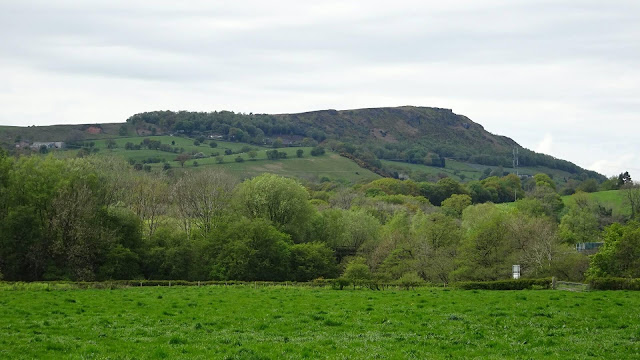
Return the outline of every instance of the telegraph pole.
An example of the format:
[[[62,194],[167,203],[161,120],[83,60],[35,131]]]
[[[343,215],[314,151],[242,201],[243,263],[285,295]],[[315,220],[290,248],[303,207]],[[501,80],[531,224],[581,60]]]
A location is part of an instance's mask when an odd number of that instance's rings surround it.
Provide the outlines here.
[[[517,147],[514,147],[513,150],[513,167],[516,174],[519,178],[519,173],[518,168],[519,164],[519,160],[518,158],[519,152]],[[514,201],[517,201],[517,189],[515,189],[514,192]]]
[[[514,171],[515,171],[517,176],[519,176],[518,168],[519,164],[519,158],[518,160],[519,153],[519,149],[516,147],[514,147],[513,150],[513,165]]]

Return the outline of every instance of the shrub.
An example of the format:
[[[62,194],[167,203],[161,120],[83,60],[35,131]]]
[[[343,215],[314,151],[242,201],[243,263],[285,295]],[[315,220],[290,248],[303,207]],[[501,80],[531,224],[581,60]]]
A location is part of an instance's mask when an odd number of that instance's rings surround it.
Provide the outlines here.
[[[312,149],[310,153],[311,153],[312,156],[319,156],[325,154],[325,150],[323,147],[317,146]]]
[[[410,273],[406,273],[400,277],[397,281],[398,284],[401,288],[409,290],[418,286],[422,283],[423,283],[423,280],[417,273],[413,272],[408,272]]]
[[[635,278],[591,278],[589,281],[590,288],[594,290],[627,290],[640,291],[640,279]]]
[[[468,290],[520,290],[538,288],[547,289],[551,288],[551,278],[543,278],[541,279],[528,279],[504,280],[480,282],[481,281],[475,282],[471,281],[467,282],[459,282],[453,285],[461,289]]]

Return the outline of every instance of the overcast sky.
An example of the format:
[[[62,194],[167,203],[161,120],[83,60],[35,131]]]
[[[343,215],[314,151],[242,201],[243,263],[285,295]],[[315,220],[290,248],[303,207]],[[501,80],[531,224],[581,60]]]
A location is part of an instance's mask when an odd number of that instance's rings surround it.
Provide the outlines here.
[[[261,113],[286,113],[316,110],[410,105],[449,108],[472,119],[494,133],[509,136],[522,145],[575,163],[610,176],[627,169],[640,180],[640,1],[561,1],[526,0],[440,1],[133,1],[58,1],[0,0],[0,125],[23,125],[119,122],[138,112],[157,110],[231,111]]]

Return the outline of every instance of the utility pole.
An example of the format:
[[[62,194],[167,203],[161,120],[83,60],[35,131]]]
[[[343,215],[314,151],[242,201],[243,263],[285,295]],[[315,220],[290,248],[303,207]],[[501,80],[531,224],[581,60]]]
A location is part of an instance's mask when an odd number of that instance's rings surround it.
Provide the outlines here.
[[[513,150],[513,167],[516,174],[519,178],[519,172],[518,170],[519,162],[518,155],[519,157],[519,152],[517,147],[514,147]],[[514,201],[517,201],[517,189],[515,189],[514,192]]]
[[[519,164],[519,158],[518,160],[519,153],[519,149],[516,147],[514,147],[513,150],[513,165],[514,171],[515,171],[517,176],[519,176],[518,168]]]

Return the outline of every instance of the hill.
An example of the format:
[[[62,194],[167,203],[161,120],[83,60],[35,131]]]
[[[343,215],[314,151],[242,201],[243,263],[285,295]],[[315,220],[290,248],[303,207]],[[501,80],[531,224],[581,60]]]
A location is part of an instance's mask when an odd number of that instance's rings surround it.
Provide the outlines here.
[[[244,114],[225,111],[216,112],[156,111],[133,115],[123,124],[61,125],[42,127],[0,127],[0,143],[9,148],[45,141],[63,141],[72,146],[91,140],[116,139],[118,143],[130,141],[137,144],[147,136],[174,135],[172,139],[185,139],[190,144],[196,139],[227,141],[230,147],[301,147],[308,150],[319,144],[332,153],[354,160],[359,165],[382,176],[434,181],[443,176],[449,176],[462,181],[478,179],[491,173],[498,175],[513,172],[530,175],[540,172],[550,174],[559,184],[574,179],[580,181],[591,178],[601,181],[605,180],[604,176],[581,168],[569,162],[525,149],[510,138],[493,134],[463,115],[459,115],[448,109],[404,106],[393,108],[377,108],[337,111],[325,110],[294,114]],[[518,149],[519,169],[513,168],[513,149]],[[138,153],[139,161],[152,155],[148,153]],[[305,167],[293,167],[302,175]],[[207,161],[198,160],[198,164],[207,164]],[[247,164],[233,166],[249,168]],[[328,159],[339,159],[329,155]],[[188,151],[198,150],[187,147]]]
[[[206,113],[161,111],[136,114],[126,121],[137,128],[156,129],[156,131],[181,133],[189,135],[216,134],[227,139],[253,143],[271,143],[279,138],[284,144],[303,145],[315,142],[324,143],[336,152],[349,154],[376,168],[386,168],[379,160],[385,160],[439,167],[446,167],[446,159],[453,159],[477,165],[511,167],[513,163],[513,149],[518,149],[519,166],[534,167],[542,166],[551,169],[564,171],[577,179],[594,178],[600,181],[605,179],[602,175],[583,169],[572,163],[523,148],[510,138],[493,134],[465,116],[456,114],[450,109],[404,106],[395,108],[376,108],[338,111],[326,110],[295,114],[239,114],[225,111]]]

